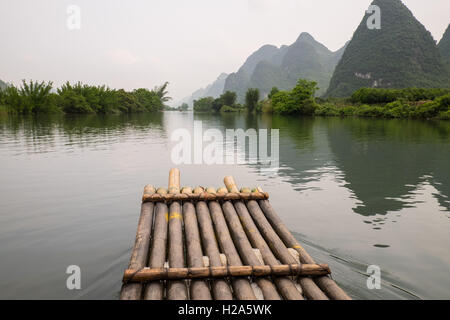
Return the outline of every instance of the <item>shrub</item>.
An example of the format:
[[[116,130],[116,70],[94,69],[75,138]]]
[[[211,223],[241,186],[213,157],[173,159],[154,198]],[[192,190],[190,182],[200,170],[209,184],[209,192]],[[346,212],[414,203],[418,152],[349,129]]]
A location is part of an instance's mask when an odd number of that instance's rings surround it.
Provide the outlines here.
[[[384,113],[386,117],[397,118],[409,118],[412,110],[412,108],[410,105],[406,104],[401,101],[397,100],[388,104],[386,104]]]
[[[340,114],[337,107],[332,104],[328,103],[327,103],[316,106],[315,113],[316,116],[339,116]]]
[[[194,100],[193,107],[195,112],[211,112],[213,109],[214,98],[212,97],[205,97],[198,100]]]
[[[239,112],[240,110],[238,108],[225,105],[221,107],[220,112],[224,113],[228,113]]]
[[[450,120],[450,110],[446,110],[448,111],[443,111],[439,113],[438,118],[438,119],[445,120]]]
[[[364,117],[381,117],[384,115],[384,111],[382,107],[365,105],[362,105],[357,108],[355,113],[357,116]]]
[[[439,97],[450,94],[450,89],[430,88],[432,89],[418,88],[392,89],[375,88],[361,88],[353,93],[350,100],[354,103],[371,104],[383,104],[393,102],[397,100],[402,99],[408,101],[433,100]]]
[[[295,113],[305,115],[313,115],[315,110],[317,106],[314,99],[315,92],[317,89],[317,83],[315,82],[302,79],[299,79],[296,86],[290,91],[279,91],[273,95],[272,100],[273,110],[278,113],[285,114],[293,114]]]

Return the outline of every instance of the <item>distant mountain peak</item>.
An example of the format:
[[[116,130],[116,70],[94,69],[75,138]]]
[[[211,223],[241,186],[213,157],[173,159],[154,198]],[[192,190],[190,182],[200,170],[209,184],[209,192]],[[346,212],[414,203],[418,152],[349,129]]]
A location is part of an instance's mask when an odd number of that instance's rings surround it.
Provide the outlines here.
[[[307,32],[302,32],[299,36],[296,41],[297,42],[303,41],[316,42],[316,41],[312,35]]]

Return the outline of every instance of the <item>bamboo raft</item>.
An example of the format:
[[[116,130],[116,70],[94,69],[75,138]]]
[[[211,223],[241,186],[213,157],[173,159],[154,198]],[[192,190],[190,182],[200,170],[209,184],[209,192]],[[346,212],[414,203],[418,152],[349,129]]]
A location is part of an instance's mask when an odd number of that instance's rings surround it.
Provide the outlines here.
[[[129,265],[123,276],[123,284],[120,296],[120,300],[233,300],[305,300],[349,300],[350,298],[330,277],[330,268],[324,264],[317,264],[292,235],[275,212],[268,200],[269,195],[259,188],[251,190],[247,188],[238,189],[233,177],[226,177],[224,181],[226,188],[180,188],[180,173],[178,169],[172,169],[169,174],[169,187],[156,189],[152,186],[145,186],[136,238]]]

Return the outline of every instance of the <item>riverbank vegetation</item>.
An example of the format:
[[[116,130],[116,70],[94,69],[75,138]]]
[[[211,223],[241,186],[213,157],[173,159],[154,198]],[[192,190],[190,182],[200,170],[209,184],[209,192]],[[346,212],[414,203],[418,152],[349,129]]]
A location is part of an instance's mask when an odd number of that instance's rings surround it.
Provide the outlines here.
[[[21,86],[17,87],[10,85],[0,90],[0,113],[25,114],[50,113],[85,114],[103,114],[149,112],[160,111],[164,109],[166,103],[170,98],[167,90],[168,82],[151,90],[144,88],[137,89],[130,91],[111,89],[105,86],[93,86],[80,83],[72,84],[68,82],[55,90],[54,90],[52,82],[44,83],[46,82],[23,81]]]
[[[207,112],[209,113],[214,112],[218,113],[219,112],[224,113],[235,112],[239,112],[244,111],[244,107],[236,102],[237,100],[237,96],[235,92],[230,91],[226,91],[216,99],[212,97],[205,97],[194,101],[193,108],[194,112]]]
[[[260,101],[260,94],[258,89],[248,89],[244,105],[237,103],[237,93],[230,91],[226,91],[217,98],[205,97],[194,101],[193,106],[194,112],[219,113],[244,112],[249,113],[272,113],[290,115],[313,116],[393,118],[437,119],[450,120],[450,89],[438,88],[434,89],[412,88],[398,89],[362,88],[353,93],[349,98],[316,98],[317,82],[299,79],[296,86],[291,91],[281,91],[274,87],[266,98]],[[51,82],[23,82],[20,87],[9,85],[0,90],[0,114],[28,114],[51,113],[82,114],[109,114],[151,112],[170,110],[166,103],[170,98],[167,90],[168,82],[151,90],[143,88],[130,91],[111,89],[105,86],[93,86],[80,83],[72,84],[68,82],[55,90]],[[188,111],[188,105],[184,104],[175,110]]]
[[[259,91],[255,89],[248,89],[246,96],[246,105],[236,107],[234,93],[228,91],[219,98],[206,97],[194,102],[194,112],[223,112],[244,111],[248,113],[257,112],[289,115],[312,116],[355,117],[394,118],[437,119],[450,120],[450,89],[434,89],[412,88],[398,89],[362,88],[353,93],[350,98],[316,98],[317,82],[299,79],[296,86],[291,91],[281,91],[274,87],[265,100],[259,101]],[[224,97],[232,97],[228,100]]]
[[[450,120],[450,89],[432,89],[414,88],[396,89],[364,88],[360,89],[353,93],[351,97],[344,99],[327,98],[329,99],[313,98],[317,88],[315,82],[300,79],[295,87],[290,91],[278,91],[274,88],[273,95],[261,103],[263,111],[281,114],[295,114],[313,116],[351,116],[362,117],[395,118],[436,119]]]

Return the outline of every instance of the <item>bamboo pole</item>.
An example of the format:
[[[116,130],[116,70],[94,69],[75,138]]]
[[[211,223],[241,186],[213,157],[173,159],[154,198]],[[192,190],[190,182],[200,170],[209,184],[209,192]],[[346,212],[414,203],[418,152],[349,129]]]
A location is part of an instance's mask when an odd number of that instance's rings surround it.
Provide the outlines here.
[[[227,189],[230,193],[239,193],[239,189],[238,189],[234,179],[232,176],[228,176],[224,178],[224,182]]]
[[[265,263],[272,266],[278,265],[280,264],[263,238],[251,217],[245,205],[242,201],[235,201],[234,204],[235,208],[247,236],[254,247],[259,249]],[[292,300],[303,300],[303,297],[294,284],[289,278],[283,277],[275,277],[274,281],[279,291],[285,299]],[[233,177],[226,177],[224,181],[230,193],[234,190],[238,190],[238,188]]]
[[[153,218],[154,204],[148,203],[142,203],[140,216],[138,224],[135,242],[131,257],[130,259],[129,268],[134,269],[140,269],[146,266],[150,242]],[[121,291],[120,300],[136,300],[141,299],[143,284],[124,284]],[[146,186],[144,189],[144,195],[151,195],[155,193],[155,189],[151,186]]]
[[[225,201],[222,206],[223,212],[229,227],[230,232],[234,243],[243,261],[246,265],[255,266],[261,265],[261,264],[256,256],[243,228],[233,205],[230,201]],[[265,300],[277,300],[281,299],[273,283],[266,278],[259,278],[255,280],[263,293]]]
[[[190,267],[203,267],[203,254],[201,245],[197,219],[194,206],[191,202],[185,202],[183,205],[183,214],[185,229],[187,257],[187,265]],[[194,300],[212,300],[210,289],[207,281],[197,280],[193,280],[190,285],[190,297]]]
[[[265,200],[269,198],[269,196],[267,193],[258,191],[249,193],[245,192],[237,193],[231,193],[225,192],[217,193],[213,193],[209,191],[200,193],[190,193],[184,192],[177,194],[161,194],[143,195],[142,202],[182,201],[194,201],[198,200],[203,201],[216,201],[239,200]],[[187,188],[183,188],[183,191],[188,189]]]
[[[245,205],[242,201],[236,201],[234,204],[236,210],[248,237],[254,248],[258,248],[266,265],[275,266],[280,265],[280,264],[263,238],[254,223]],[[303,300],[303,296],[296,287],[292,280],[286,277],[277,277],[273,279],[279,291],[286,300]]]
[[[314,260],[312,258],[301,246],[298,242],[293,236],[276,213],[268,200],[261,200],[259,203],[260,207],[263,211],[265,216],[279,236],[280,236],[286,246],[294,248],[300,255],[300,259],[302,263],[310,264],[314,264]],[[314,279],[321,289],[326,293],[329,298],[337,300],[352,300],[330,277],[326,276],[322,276]]]
[[[169,227],[169,252],[168,250],[169,266],[172,268],[183,268],[185,265],[183,237],[183,224],[181,212],[181,206],[179,202],[174,202],[170,204],[168,221]],[[167,298],[170,300],[184,300],[188,299],[187,289],[185,281],[180,280],[178,281],[169,281],[167,289]],[[179,193],[180,185],[180,173],[178,169],[172,169],[169,174],[169,193],[174,194]]]
[[[142,282],[158,280],[172,280],[191,279],[194,281],[202,281],[200,279],[215,278],[238,277],[261,277],[272,276],[277,277],[307,275],[322,275],[331,273],[329,267],[326,265],[292,264],[294,265],[282,265],[238,266],[201,267],[185,268],[146,268],[139,270],[126,270],[123,278],[124,282]]]
[[[196,206],[197,210],[198,219],[201,231],[203,245],[210,260],[210,265],[213,267],[221,266],[222,262],[220,258],[220,253],[214,231],[212,219],[216,215],[217,217],[217,207],[213,207],[210,213],[205,202],[198,202]],[[255,300],[256,298],[249,282],[247,279],[239,278],[230,279],[235,295],[240,300]],[[213,292],[216,300],[229,300],[233,298],[232,293],[227,283],[222,280],[217,280],[213,282]],[[236,251],[226,249],[224,252],[227,258],[227,262],[229,266],[242,266],[239,256]],[[228,232],[225,221],[223,224],[215,224],[218,237],[222,247],[222,249],[227,242],[223,237],[223,233]],[[216,201],[216,206],[220,207]]]
[[[166,261],[168,230],[168,206],[164,203],[157,203],[155,211],[155,219],[153,235],[153,239],[150,252],[149,265],[150,268],[163,268]],[[144,300],[163,300],[165,290],[163,281],[154,281],[147,284],[144,290]]]
[[[267,220],[256,201],[251,200],[247,202],[247,207],[254,221],[262,235],[270,246],[273,252],[281,263],[287,264],[291,264],[296,262],[293,256],[289,252],[286,246],[273,229],[269,222]],[[302,288],[307,298],[313,300],[328,300],[328,298],[314,282],[310,277],[300,277],[298,281]]]
[[[180,173],[179,169],[175,168],[174,168],[170,170],[169,175],[169,181],[168,186],[169,184],[168,193],[171,194],[179,194],[180,192]]]

